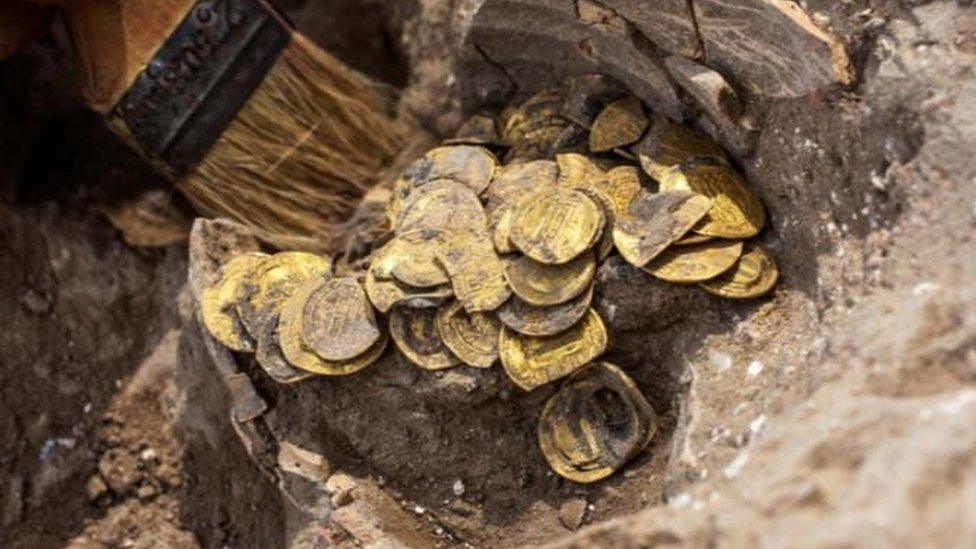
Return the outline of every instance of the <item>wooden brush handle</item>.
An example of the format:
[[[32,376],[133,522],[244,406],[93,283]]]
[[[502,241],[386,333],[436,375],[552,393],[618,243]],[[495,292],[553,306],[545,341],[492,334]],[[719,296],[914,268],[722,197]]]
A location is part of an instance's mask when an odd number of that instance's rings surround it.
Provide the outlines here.
[[[66,4],[67,19],[79,62],[82,94],[92,108],[103,113],[109,112],[126,91],[173,30],[195,4],[195,0],[80,0]]]

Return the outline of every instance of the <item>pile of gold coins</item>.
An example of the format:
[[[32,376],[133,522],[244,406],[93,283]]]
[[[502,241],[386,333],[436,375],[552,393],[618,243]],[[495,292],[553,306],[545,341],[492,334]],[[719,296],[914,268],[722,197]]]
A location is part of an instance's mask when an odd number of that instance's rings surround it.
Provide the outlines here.
[[[231,350],[255,353],[258,364],[277,382],[293,383],[314,375],[350,375],[376,362],[391,341],[404,358],[426,371],[457,367],[492,368],[498,361],[513,383],[526,392],[557,381],[563,382],[541,413],[538,436],[543,453],[557,474],[579,483],[604,479],[644,450],[655,432],[655,413],[629,376],[616,366],[596,360],[606,351],[610,334],[592,304],[597,267],[614,252],[649,275],[670,283],[693,285],[724,298],[755,298],[771,290],[779,277],[773,258],[759,246],[743,242],[759,233],[766,221],[763,205],[715,142],[699,131],[647,113],[640,100],[628,95],[606,100],[606,91],[591,85],[591,94],[569,98],[565,92],[543,92],[497,120],[487,116],[472,117],[462,135],[429,152],[403,172],[394,185],[387,210],[390,231],[358,270],[335,276],[332,259],[301,252],[240,254],[222,267],[217,282],[202,294],[202,315],[209,332]]]

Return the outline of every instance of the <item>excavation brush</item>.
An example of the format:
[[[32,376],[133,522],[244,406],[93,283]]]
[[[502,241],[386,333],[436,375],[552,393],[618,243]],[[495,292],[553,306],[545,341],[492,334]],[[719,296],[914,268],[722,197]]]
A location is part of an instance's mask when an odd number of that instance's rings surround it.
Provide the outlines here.
[[[262,239],[280,248],[326,251],[338,241],[343,221],[348,220],[359,200],[398,151],[404,132],[392,114],[393,94],[324,51],[297,32],[263,0],[94,0],[70,4],[67,9],[69,27],[80,62],[83,95],[90,106],[105,116],[111,128],[173,182],[203,214],[229,217],[251,227]]]

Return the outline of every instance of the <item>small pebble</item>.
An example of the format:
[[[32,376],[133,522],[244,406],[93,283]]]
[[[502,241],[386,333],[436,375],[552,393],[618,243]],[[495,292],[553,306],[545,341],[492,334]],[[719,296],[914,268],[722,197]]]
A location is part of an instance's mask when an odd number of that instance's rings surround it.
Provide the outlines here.
[[[563,526],[571,530],[576,530],[583,522],[587,507],[587,501],[582,498],[575,498],[564,503],[559,510],[559,519]]]
[[[452,490],[455,496],[460,497],[464,494],[466,489],[464,484],[461,479],[457,479],[452,486]]]

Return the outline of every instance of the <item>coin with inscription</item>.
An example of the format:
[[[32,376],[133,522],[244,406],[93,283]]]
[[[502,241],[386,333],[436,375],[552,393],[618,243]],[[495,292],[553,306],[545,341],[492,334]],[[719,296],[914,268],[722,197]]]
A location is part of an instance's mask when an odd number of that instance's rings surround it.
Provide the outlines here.
[[[551,468],[561,476],[576,483],[592,483],[610,476],[647,448],[657,429],[657,416],[632,379],[617,366],[600,361],[573,374],[547,402],[540,416],[538,427],[538,443]]]
[[[493,313],[468,313],[458,301],[440,307],[436,319],[436,326],[442,341],[454,355],[467,365],[480,368],[488,368],[497,360],[500,323]]]
[[[411,287],[394,280],[378,280],[373,271],[369,270],[366,275],[364,286],[368,297],[373,306],[381,313],[386,314],[396,305],[419,308],[438,307],[454,294],[450,284],[428,288],[417,288]]]
[[[516,204],[515,200],[504,203],[496,208],[492,213],[491,231],[492,241],[495,249],[498,254],[509,254],[515,252],[516,250],[510,239],[512,227],[512,216]]]
[[[619,216],[625,215],[632,201],[643,189],[638,169],[633,166],[618,166],[608,171],[605,178],[600,182],[599,187],[612,201],[615,208],[615,213]]]
[[[259,265],[270,256],[260,253],[246,253],[234,257],[222,266],[219,270],[216,283],[202,291],[200,307],[204,324],[210,333],[222,344],[230,349],[240,352],[253,352],[255,348],[255,341],[245,328],[237,311],[237,303],[243,298],[245,282]]]
[[[506,278],[514,294],[527,303],[536,306],[552,306],[567,302],[578,296],[588,288],[593,280],[596,269],[596,263],[593,252],[585,252],[570,262],[557,265],[542,264],[526,256],[520,257],[507,263],[505,272]]]
[[[485,230],[487,226],[486,215],[479,199],[471,189],[459,183],[447,180],[439,180],[428,183],[410,194],[399,213],[394,225],[394,230],[398,234],[416,231]]]
[[[531,97],[518,107],[506,120],[503,132],[503,141],[514,147],[518,147],[543,141],[552,141],[567,123],[559,114],[563,101],[563,94],[557,90],[544,90]]]
[[[577,190],[560,187],[554,187],[534,194],[519,202],[513,214],[511,240],[514,245],[526,255],[542,263],[551,264],[561,264],[572,260],[594,245],[601,236],[605,221],[603,209],[585,194]]]
[[[642,167],[647,174],[660,181],[668,170],[693,157],[699,156],[710,157],[724,163],[728,162],[724,149],[709,136],[691,127],[674,123],[663,116],[656,117],[643,138],[630,149],[638,156]]]
[[[525,336],[506,328],[502,329],[499,340],[499,351],[502,364],[511,381],[526,392],[569,375],[598,357],[606,350],[608,335],[604,324],[598,313],[591,308],[582,320],[569,329],[554,336],[542,337]]]
[[[667,172],[661,181],[660,191],[677,190],[689,190],[713,199],[714,203],[707,216],[694,230],[700,234],[722,238],[748,238],[757,234],[765,223],[765,210],[762,203],[743,178],[735,169],[722,162],[709,158],[694,158]]]
[[[614,242],[622,257],[636,267],[643,267],[667,248],[686,234],[706,215],[712,205],[712,199],[688,191],[669,191],[660,193],[641,192],[632,202],[626,215],[618,219],[613,231]]]
[[[455,297],[469,313],[491,311],[496,309],[510,297],[511,291],[505,279],[503,262],[496,254],[490,237],[484,232],[459,231],[446,236],[437,252],[437,259],[449,274]]]
[[[659,279],[676,283],[692,283],[706,281],[721,275],[733,267],[741,256],[743,245],[741,241],[715,240],[692,246],[674,247],[668,248],[642,269]]]
[[[775,262],[771,255],[761,247],[756,247],[742,255],[735,267],[724,274],[714,279],[700,283],[701,287],[710,293],[726,298],[737,299],[745,299],[761,297],[773,289],[778,279],[779,272]]]
[[[410,286],[418,288],[426,288],[446,284],[450,281],[447,273],[436,260],[436,252],[440,242],[441,233],[437,231],[413,231],[396,236],[388,245],[391,249],[390,254],[386,259],[390,264],[390,272],[394,278]]]
[[[389,321],[390,334],[397,348],[409,361],[426,370],[441,370],[458,365],[460,361],[443,342],[437,329],[437,309],[418,309],[403,307],[397,307],[392,310]]]
[[[317,277],[304,282],[283,304],[278,323],[278,342],[283,355],[293,367],[318,375],[335,376],[349,375],[359,371],[376,362],[383,354],[389,339],[385,331],[380,331],[380,338],[365,352],[349,360],[341,361],[326,361],[306,347],[303,337],[303,311],[310,296],[328,281],[324,278]]]
[[[373,310],[362,287],[355,278],[333,278],[310,294],[302,311],[302,338],[308,348],[325,360],[335,362],[352,359],[368,350],[380,338],[379,330]]]
[[[593,289],[592,284],[588,289],[572,300],[555,306],[540,307],[529,304],[514,296],[507,301],[497,311],[498,319],[508,328],[523,335],[532,336],[552,336],[567,330],[582,319],[589,309],[592,301]]]
[[[603,152],[631,144],[639,140],[649,125],[649,120],[639,99],[631,96],[610,103],[597,117],[592,124],[589,140],[589,147],[592,152]]]
[[[247,330],[253,335],[261,332],[261,322],[267,319],[268,315],[280,311],[281,304],[306,280],[316,275],[331,274],[332,264],[330,258],[303,252],[281,252],[271,256],[257,266],[245,283],[245,292],[246,298],[238,303],[238,312]]]

